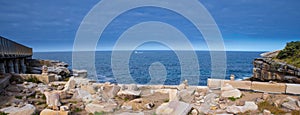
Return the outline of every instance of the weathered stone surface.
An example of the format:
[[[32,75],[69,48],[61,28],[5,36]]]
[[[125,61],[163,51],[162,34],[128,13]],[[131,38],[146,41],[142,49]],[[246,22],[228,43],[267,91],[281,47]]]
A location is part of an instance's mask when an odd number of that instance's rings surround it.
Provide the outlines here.
[[[20,108],[11,106],[10,107],[2,108],[0,111],[2,111],[6,113],[9,113],[9,115],[31,115],[35,113],[36,109],[33,105],[29,104],[26,104],[26,105]]]
[[[178,94],[180,98],[180,100],[187,103],[191,103],[194,97],[193,94],[195,91],[195,89],[185,89],[180,91],[179,90]]]
[[[9,85],[6,89],[6,91],[13,92],[21,92],[21,91],[18,87],[17,85]]]
[[[61,105],[60,101],[60,97],[58,92],[44,92],[44,93],[46,97],[46,101],[47,105],[52,107],[56,107]]]
[[[227,112],[230,113],[236,114],[239,113],[243,113],[247,111],[254,111],[258,109],[258,107],[255,103],[255,102],[246,101],[244,106],[235,106],[237,105],[228,106],[226,109]]]
[[[77,88],[75,89],[75,93],[74,93],[72,98],[79,99],[80,99],[86,103],[91,103],[93,101],[93,97],[92,96],[88,91]]]
[[[274,93],[285,93],[286,87],[286,85],[282,83],[275,83],[259,82],[252,82],[252,86],[251,89],[257,91],[265,92]]]
[[[222,82],[222,86],[226,86],[224,85],[229,84],[235,88],[240,89],[251,90],[251,83],[252,85],[251,81],[235,81],[225,80],[220,81]]]
[[[89,83],[87,84],[81,84],[80,88],[83,90],[85,90],[89,92],[91,94],[95,94],[97,91],[96,85],[95,87],[93,84]]]
[[[88,113],[103,112],[114,112],[115,108],[116,110],[117,104],[104,103],[98,104],[94,104],[90,103],[86,105],[85,109]]]
[[[179,90],[187,89],[188,87],[188,80],[184,80],[178,87],[178,91]]]
[[[154,105],[150,100],[139,98],[141,99],[135,99],[128,102],[125,102],[122,106],[123,109],[132,110],[137,111],[150,110],[154,107]]]
[[[108,99],[113,98],[118,95],[116,94],[120,91],[121,87],[117,85],[113,84],[109,85],[104,85],[102,91],[103,89],[102,94],[103,97]]]
[[[41,111],[40,115],[68,115],[71,113],[68,111],[56,111],[49,109],[45,109]]]
[[[271,112],[268,110],[264,109],[263,111],[263,115],[271,115]]]
[[[300,84],[286,84],[286,93],[293,94],[300,94]]]
[[[239,98],[241,96],[241,92],[237,89],[234,89],[231,85],[227,84],[225,86],[221,88],[221,92],[222,90],[221,95],[223,97],[232,97]]]
[[[156,110],[156,114],[163,115],[176,115],[174,114],[182,115],[186,115],[191,111],[192,107],[190,104],[179,101],[171,101],[168,103],[164,103],[159,106]]]
[[[127,99],[131,100],[137,98],[141,95],[141,91],[133,91],[129,90],[125,90],[123,91],[119,91],[117,94],[117,96],[123,99]]]
[[[223,79],[208,79],[207,82],[208,87],[211,88],[221,88],[222,80]]]
[[[86,78],[87,76],[87,70],[77,70],[73,69],[72,72],[73,70],[73,75],[76,77]]]
[[[116,115],[144,115],[144,113],[142,112],[125,112],[121,113]]]
[[[179,101],[180,98],[178,93],[177,89],[172,89],[170,90],[169,91],[169,101]]]
[[[74,89],[76,85],[76,83],[74,79],[74,77],[70,77],[68,81],[65,85],[64,87],[64,91],[67,91],[71,89]]]
[[[284,107],[291,110],[300,110],[300,109],[297,104],[297,101],[299,101],[291,97],[286,97],[284,100],[284,104],[283,102],[282,107]]]

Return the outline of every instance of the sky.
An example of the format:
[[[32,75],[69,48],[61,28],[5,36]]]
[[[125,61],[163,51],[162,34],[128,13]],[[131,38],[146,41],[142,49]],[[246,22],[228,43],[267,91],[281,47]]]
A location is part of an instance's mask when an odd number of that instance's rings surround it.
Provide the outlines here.
[[[300,40],[300,0],[236,0],[199,0],[206,8],[214,19],[219,28],[224,41],[226,51],[270,51],[282,49],[287,42]],[[2,0],[0,10],[0,35],[17,42],[33,48],[35,52],[58,51],[72,51],[73,45],[77,30],[84,18],[88,13],[100,0],[53,0],[49,1],[43,0]],[[127,28],[139,22],[152,20],[169,23],[182,30],[196,50],[207,50],[207,45],[202,36],[189,21],[175,12],[163,9],[151,7],[144,7],[133,9],[122,14],[112,21],[103,34],[98,42],[97,50],[111,50],[118,39],[118,35],[122,34]],[[149,43],[141,46],[140,49],[166,49],[165,46],[159,43]]]

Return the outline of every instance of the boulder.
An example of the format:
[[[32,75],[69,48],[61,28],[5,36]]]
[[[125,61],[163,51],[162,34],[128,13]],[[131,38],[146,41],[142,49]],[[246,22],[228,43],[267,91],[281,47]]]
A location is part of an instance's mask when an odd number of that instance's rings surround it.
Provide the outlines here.
[[[92,95],[87,91],[85,90],[79,89],[81,88],[76,88],[75,91],[75,93],[74,93],[72,98],[76,99],[80,99],[86,103],[89,103],[93,101]]]
[[[9,113],[9,115],[31,115],[35,113],[36,109],[33,105],[29,104],[26,104],[25,106],[18,108],[20,107],[9,106],[11,107],[2,108],[0,111],[7,113]]]
[[[123,109],[132,110],[137,111],[150,110],[154,107],[154,105],[150,100],[139,98],[141,99],[135,99],[128,102],[125,102],[122,106]]]
[[[103,112],[114,112],[115,108],[116,110],[117,104],[104,103],[98,104],[94,104],[90,103],[86,105],[85,109],[88,113]]]
[[[41,111],[40,115],[68,115],[71,113],[68,111],[57,111],[49,109],[45,109]]]
[[[188,87],[188,80],[184,80],[178,87],[178,91],[179,90],[187,89]]]
[[[89,92],[91,94],[95,94],[97,91],[97,87],[91,83],[87,83],[89,84],[81,84],[80,88],[83,90],[85,90]]]
[[[287,97],[282,105],[282,107],[284,107],[291,110],[300,110],[300,109],[297,104],[297,100],[293,98],[289,97]]]
[[[21,88],[20,90],[17,85],[9,85],[6,89],[6,91],[13,92],[21,92]]]
[[[246,101],[244,106],[235,106],[237,105],[228,106],[226,109],[227,112],[230,113],[236,114],[239,113],[243,113],[247,111],[254,111],[258,109],[258,106],[254,103],[256,102],[250,101]]]
[[[221,87],[221,96],[224,97],[232,97],[237,98],[241,97],[242,92],[241,94],[240,90],[233,88],[231,85],[227,84],[223,87]]]
[[[170,90],[169,91],[169,101],[179,101],[180,98],[178,93],[177,89],[172,89]]]
[[[117,96],[123,99],[133,100],[134,99],[140,97],[141,93],[141,91],[133,91],[129,90],[125,90],[123,91],[119,91],[117,94]]]
[[[264,109],[263,111],[263,115],[271,115],[271,112],[268,110]]]
[[[64,87],[64,91],[67,91],[71,89],[74,89],[76,85],[76,83],[74,79],[74,77],[70,77],[68,81],[65,85]]]
[[[73,75],[76,77],[86,78],[87,76],[87,70],[77,70],[73,69],[72,72],[73,70]]]
[[[191,111],[192,107],[190,104],[184,102],[178,101],[169,101],[171,102],[161,104],[156,110],[156,114],[163,115],[186,115]]]
[[[107,99],[110,99],[115,97],[116,95],[117,97],[117,93],[120,91],[121,87],[115,84],[110,84],[112,85],[104,85],[102,89],[102,96]]]
[[[44,94],[46,97],[46,102],[48,106],[53,107],[57,107],[61,105],[60,101],[60,97],[59,92],[44,92]]]

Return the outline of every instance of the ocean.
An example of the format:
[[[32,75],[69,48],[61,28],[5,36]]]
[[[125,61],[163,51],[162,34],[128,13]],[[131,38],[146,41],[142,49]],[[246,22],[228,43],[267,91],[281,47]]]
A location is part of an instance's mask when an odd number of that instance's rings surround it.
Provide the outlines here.
[[[131,77],[135,83],[140,84],[157,84],[174,85],[178,85],[182,81],[181,77],[181,65],[178,57],[175,52],[171,51],[137,51],[132,53],[129,60],[128,69],[130,72]],[[226,54],[226,72],[225,79],[229,79],[230,74],[235,74],[236,78],[241,80],[252,76],[252,70],[253,66],[252,63],[254,59],[260,57],[261,52],[230,51],[227,51]],[[100,82],[126,83],[127,79],[116,79],[116,75],[119,76],[118,74],[114,75],[112,70],[111,61],[111,51],[95,51],[95,64],[97,76],[97,81]],[[198,70],[201,74],[197,77],[197,85],[206,85],[207,78],[210,78],[212,73],[211,64],[211,57],[209,51],[196,51],[198,62],[200,69]],[[72,52],[35,52],[33,56],[34,59],[42,59],[57,60],[65,62],[69,64],[69,69],[72,69]],[[164,76],[156,76],[159,78],[157,82],[152,82],[151,78],[152,79],[157,79],[154,78],[156,73],[160,73],[162,72],[166,72],[158,75],[166,75]],[[153,63],[160,66],[157,68],[151,69]],[[188,65],[184,65],[183,68],[189,67]],[[85,61],[90,59],[86,59]],[[88,67],[86,67],[88,71]]]

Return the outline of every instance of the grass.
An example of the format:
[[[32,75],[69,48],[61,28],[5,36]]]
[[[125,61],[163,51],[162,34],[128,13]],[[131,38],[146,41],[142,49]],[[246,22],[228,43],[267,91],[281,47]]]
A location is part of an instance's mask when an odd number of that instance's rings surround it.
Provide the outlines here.
[[[241,98],[229,97],[227,98],[232,101],[237,101],[235,100],[239,99]]]
[[[259,103],[258,102],[258,107],[261,112],[263,112],[264,109],[269,110],[272,114],[276,115],[280,115],[285,114],[285,112],[277,107],[273,105],[266,101],[264,101]]]
[[[22,99],[22,96],[15,96],[15,98],[20,99]]]
[[[79,108],[75,108],[74,112],[79,112],[83,110]]]
[[[27,79],[24,81],[35,83],[42,83],[35,77],[31,77]]]
[[[294,112],[293,110],[291,114],[294,115],[300,115],[300,111],[294,110]]]
[[[164,101],[165,103],[170,101],[168,100],[170,99],[165,99]]]
[[[104,115],[104,112],[100,111],[102,112],[95,112],[94,115]]]

